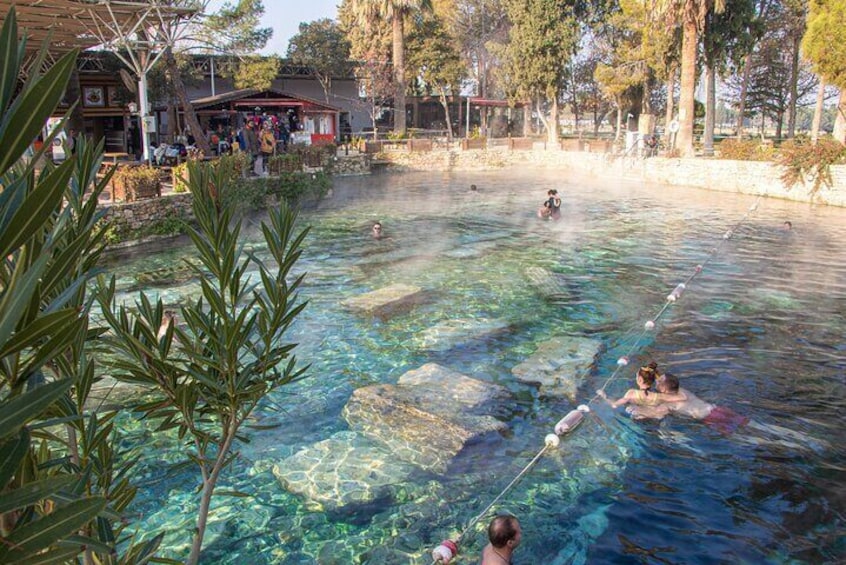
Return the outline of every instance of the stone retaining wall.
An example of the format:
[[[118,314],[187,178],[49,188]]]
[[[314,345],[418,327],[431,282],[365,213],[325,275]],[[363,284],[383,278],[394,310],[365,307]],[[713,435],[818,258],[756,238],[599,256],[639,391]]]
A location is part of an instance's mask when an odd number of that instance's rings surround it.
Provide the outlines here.
[[[840,206],[846,206],[846,164],[832,167],[833,187],[823,186],[816,195],[810,194],[811,183],[785,188],[780,179],[781,170],[772,163],[697,158],[689,159],[613,157],[609,154],[536,149],[529,151],[510,151],[506,149],[455,151],[434,151],[426,153],[386,152],[379,155],[391,163],[391,170],[411,171],[487,170],[515,166],[529,166],[542,169],[559,169],[593,177],[636,179],[644,182],[676,186],[687,186],[711,190],[750,194],[765,194],[770,197]]]
[[[112,203],[105,206],[108,218],[120,226],[120,231],[129,233],[139,230],[154,223],[168,218],[179,217],[186,219],[193,219],[192,204],[192,194],[187,192],[167,194],[160,197],[141,200],[125,203]]]
[[[338,155],[335,160],[332,166],[332,172],[333,176],[349,176],[370,174],[372,156],[365,154]]]

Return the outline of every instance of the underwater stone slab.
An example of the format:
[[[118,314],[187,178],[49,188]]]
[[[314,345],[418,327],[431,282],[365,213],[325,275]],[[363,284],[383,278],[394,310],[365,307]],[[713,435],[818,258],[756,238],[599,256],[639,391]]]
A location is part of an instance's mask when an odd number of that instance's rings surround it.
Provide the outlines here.
[[[561,336],[539,343],[536,352],[512,369],[512,373],[519,381],[540,384],[542,394],[553,396],[565,396],[574,400],[582,379],[600,351],[603,343],[598,340],[580,336]]]
[[[419,349],[438,352],[447,351],[452,348],[476,340],[482,340],[507,330],[511,323],[500,319],[476,318],[460,318],[446,320],[428,328],[417,334],[415,340]]]
[[[340,510],[355,506],[363,506],[391,496],[392,486],[403,482],[415,468],[399,459],[361,434],[347,431],[336,433],[330,438],[314,444],[283,460],[273,467],[273,473],[286,489],[307,499],[318,510]]]
[[[342,302],[342,306],[350,310],[363,314],[379,316],[386,316],[417,304],[423,299],[423,290],[417,286],[401,284],[396,284],[347,299]]]
[[[570,298],[572,293],[567,287],[565,283],[564,275],[553,272],[546,268],[533,266],[525,269],[524,273],[530,285],[544,300],[554,302],[562,302],[566,301]]]
[[[444,472],[451,459],[470,443],[489,433],[507,430],[507,424],[483,412],[496,396],[507,394],[500,387],[478,381],[432,364],[410,376],[403,385],[370,385],[356,390],[343,410],[343,415],[350,427],[387,446],[396,457],[430,471]],[[490,393],[483,393],[481,387],[490,387]],[[493,411],[496,406],[488,406]],[[415,382],[426,384],[407,384]]]
[[[410,370],[402,375],[398,380],[397,385],[410,386],[419,389],[429,389],[439,401],[426,407],[431,411],[444,415],[453,413],[458,409],[464,410],[476,408],[508,396],[508,392],[504,387],[472,378],[436,363],[427,363],[417,369]],[[462,404],[463,408],[457,408],[455,404]]]

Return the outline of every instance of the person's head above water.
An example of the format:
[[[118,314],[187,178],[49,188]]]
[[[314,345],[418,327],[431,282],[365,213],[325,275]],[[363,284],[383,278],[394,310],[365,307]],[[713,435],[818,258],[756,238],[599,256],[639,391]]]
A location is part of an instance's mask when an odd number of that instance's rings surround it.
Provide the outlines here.
[[[656,381],[658,370],[658,365],[654,362],[650,362],[649,364],[640,368],[637,373],[637,377],[645,388],[650,388]]]
[[[673,394],[678,392],[680,385],[678,377],[670,373],[665,373],[657,379],[657,390],[662,393]]]
[[[512,550],[518,546],[521,540],[522,533],[519,521],[516,517],[509,515],[497,515],[490,523],[488,529],[488,534],[489,540],[492,546],[497,549],[507,548]]]
[[[477,185],[473,184],[470,185],[470,190],[472,191],[476,191],[478,190]]]
[[[783,229],[787,231],[791,230],[792,228],[792,222],[788,221],[785,221],[783,224]]]
[[[378,221],[372,225],[372,233],[374,237],[381,237],[383,228],[381,223]]]

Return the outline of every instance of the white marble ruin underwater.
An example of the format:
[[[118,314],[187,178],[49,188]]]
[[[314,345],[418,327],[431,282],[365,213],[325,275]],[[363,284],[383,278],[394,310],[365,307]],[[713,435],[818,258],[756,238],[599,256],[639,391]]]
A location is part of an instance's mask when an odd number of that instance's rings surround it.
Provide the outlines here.
[[[285,489],[302,497],[310,508],[331,511],[352,512],[394,500],[401,487],[414,473],[432,476],[445,475],[471,444],[494,441],[509,430],[515,404],[512,394],[502,386],[463,374],[437,363],[427,363],[400,376],[395,384],[372,384],[354,390],[343,408],[342,416],[348,428],[310,445],[275,463],[272,471]],[[601,341],[581,336],[557,336],[536,344],[535,352],[514,367],[513,372],[517,380],[529,386],[539,386],[542,396],[574,400],[582,380],[590,371],[601,348]],[[546,464],[563,468],[555,472],[556,476],[578,478],[573,482],[561,487],[568,492],[583,484],[595,484],[605,472],[617,469],[627,451],[606,434],[594,430],[589,440],[593,444],[588,452],[551,455]],[[414,342],[423,351],[443,352],[457,346],[486,339],[510,328],[506,320],[458,319],[437,323],[415,336]],[[343,302],[344,307],[363,316],[395,316],[418,303],[424,291],[417,286],[397,284],[356,296]],[[583,469],[567,470],[574,463]]]

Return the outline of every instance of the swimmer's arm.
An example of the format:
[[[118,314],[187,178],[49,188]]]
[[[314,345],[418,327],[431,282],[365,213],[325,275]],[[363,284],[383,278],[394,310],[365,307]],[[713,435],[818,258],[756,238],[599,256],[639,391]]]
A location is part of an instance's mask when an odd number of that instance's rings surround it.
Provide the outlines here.
[[[597,395],[603,398],[613,409],[626,404],[632,400],[634,395],[634,391],[632,390],[627,391],[625,395],[621,398],[615,401],[608,399],[605,390],[601,389],[597,391]]]
[[[687,401],[687,395],[681,391],[676,393],[655,393],[658,397],[661,403],[669,403]]]

